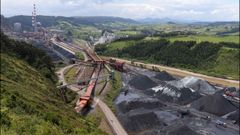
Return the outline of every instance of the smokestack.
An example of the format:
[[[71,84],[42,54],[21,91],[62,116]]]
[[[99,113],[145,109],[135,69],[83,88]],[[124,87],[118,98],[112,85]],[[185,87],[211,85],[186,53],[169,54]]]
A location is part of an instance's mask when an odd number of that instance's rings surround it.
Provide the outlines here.
[[[33,4],[33,8],[32,17],[32,21],[33,31],[36,32],[37,32],[37,24],[36,11],[36,6],[37,5]]]

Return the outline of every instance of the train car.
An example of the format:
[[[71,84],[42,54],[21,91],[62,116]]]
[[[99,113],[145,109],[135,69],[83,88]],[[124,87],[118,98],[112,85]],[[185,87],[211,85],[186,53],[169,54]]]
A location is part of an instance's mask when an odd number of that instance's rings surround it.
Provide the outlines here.
[[[109,59],[109,65],[114,68],[114,69],[118,71],[122,72],[126,71],[124,69],[124,66],[125,62],[118,61],[114,59]]]
[[[90,103],[91,105],[92,99],[91,95],[93,90],[95,86],[95,81],[92,81],[88,87],[86,93],[85,92],[84,96],[80,97],[80,98],[76,104],[76,105],[75,109],[77,113],[80,113],[83,109],[87,109],[86,108]]]
[[[80,97],[81,98],[77,101],[75,109],[77,113],[79,113],[83,114],[88,110],[89,106],[90,105],[92,101],[93,91],[97,82],[97,79],[93,79],[96,78],[100,75],[99,74],[101,69],[95,69],[93,74],[92,75],[91,79],[87,87],[87,89],[84,95]]]

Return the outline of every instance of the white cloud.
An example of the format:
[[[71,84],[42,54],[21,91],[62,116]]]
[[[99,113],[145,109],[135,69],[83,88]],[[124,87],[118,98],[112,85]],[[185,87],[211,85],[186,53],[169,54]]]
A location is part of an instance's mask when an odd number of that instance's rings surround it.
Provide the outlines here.
[[[37,7],[38,14],[49,15],[75,16],[115,16],[135,18],[155,17],[160,18],[167,17],[175,19],[183,19],[185,18],[197,20],[238,20],[239,18],[239,1],[237,0],[173,0],[111,0],[35,0]],[[22,14],[27,15],[31,15],[32,9],[33,0],[2,0],[1,10],[3,14],[9,16]]]

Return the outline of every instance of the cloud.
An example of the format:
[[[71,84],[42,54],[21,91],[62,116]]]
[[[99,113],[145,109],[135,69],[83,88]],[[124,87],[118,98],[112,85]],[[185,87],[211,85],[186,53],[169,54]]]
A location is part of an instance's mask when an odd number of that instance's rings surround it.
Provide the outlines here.
[[[224,21],[239,20],[239,1],[237,0],[173,0],[37,0],[35,2],[37,6],[37,10],[38,14],[48,15],[52,15],[57,16],[57,15],[68,16],[115,16],[131,18],[142,18],[149,17],[162,18],[167,17],[175,19],[184,19],[186,18],[192,20],[211,21],[226,20]],[[27,15],[31,15],[32,9],[33,0],[2,0],[1,10],[3,14],[9,16],[22,14]]]

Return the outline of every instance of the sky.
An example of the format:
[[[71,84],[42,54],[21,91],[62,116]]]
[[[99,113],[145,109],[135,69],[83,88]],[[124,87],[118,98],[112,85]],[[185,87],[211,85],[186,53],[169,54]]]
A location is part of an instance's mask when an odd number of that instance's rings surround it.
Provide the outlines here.
[[[1,0],[1,14],[8,17],[16,15],[31,15],[33,8],[33,3],[37,4],[36,5],[38,15],[63,16],[112,16],[128,18],[136,19],[149,18],[168,18],[180,20],[212,21],[239,21],[239,0]]]

